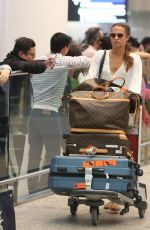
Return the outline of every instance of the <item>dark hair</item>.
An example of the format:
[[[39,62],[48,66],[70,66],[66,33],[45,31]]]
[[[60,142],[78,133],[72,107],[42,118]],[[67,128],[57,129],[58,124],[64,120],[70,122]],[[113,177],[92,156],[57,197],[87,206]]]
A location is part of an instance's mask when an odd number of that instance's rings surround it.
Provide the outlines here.
[[[27,54],[27,53],[30,49],[31,48],[36,46],[35,42],[33,42],[35,41],[29,38],[23,37],[21,37],[15,40],[15,44],[13,49],[13,53],[16,55],[18,55],[19,51],[21,51],[25,54]]]
[[[83,41],[81,43],[81,50],[83,51],[87,48],[88,48],[89,45],[93,45],[95,41],[98,41],[96,40],[101,39],[100,34],[101,28],[99,27],[92,27],[88,29],[85,33],[85,37]]]
[[[131,36],[130,37],[128,41],[128,44],[132,46],[132,47],[139,48],[140,44],[137,39],[138,38],[135,38]]]
[[[70,43],[69,48],[69,52],[68,50],[67,56],[81,56],[82,54],[80,47],[81,46],[77,43],[75,42],[71,42],[73,43]]]
[[[88,44],[92,45],[98,38],[99,40],[100,34],[99,33],[101,29],[98,27],[92,27],[88,29],[85,33],[85,40],[86,40]]]
[[[145,45],[150,44],[150,37],[144,37],[141,42],[141,43],[144,47]]]
[[[50,42],[51,52],[54,53],[60,53],[61,50],[66,46],[68,47],[72,40],[73,39],[69,36],[63,33],[59,32],[57,33],[55,33],[51,38]]]
[[[130,56],[130,51],[131,51],[130,47],[128,43],[126,43],[124,57],[123,55],[123,59],[126,65],[126,71],[127,71],[132,67],[133,63],[134,62],[133,57]],[[128,24],[120,22],[121,23],[116,23],[111,26],[111,31],[112,29],[112,28],[116,26],[124,28],[125,31],[128,36],[130,36],[130,28]]]
[[[101,49],[105,50],[106,49],[107,50],[112,49],[112,44],[111,43],[110,36],[104,36],[101,42]]]

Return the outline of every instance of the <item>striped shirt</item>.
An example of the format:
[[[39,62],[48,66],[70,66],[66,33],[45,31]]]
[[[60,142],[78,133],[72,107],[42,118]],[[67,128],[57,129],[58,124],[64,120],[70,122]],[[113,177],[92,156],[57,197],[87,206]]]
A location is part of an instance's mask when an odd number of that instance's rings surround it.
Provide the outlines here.
[[[52,70],[48,70],[48,69],[44,72],[40,74],[34,74],[31,79],[33,90],[33,108],[43,109],[50,110],[57,112],[61,104],[61,98],[63,94],[67,79],[68,73],[68,69],[72,67],[79,67],[77,68],[89,67],[90,63],[90,61],[87,57],[81,56],[76,57],[64,56],[60,55],[62,54],[57,54],[55,61],[55,65],[53,69]]]

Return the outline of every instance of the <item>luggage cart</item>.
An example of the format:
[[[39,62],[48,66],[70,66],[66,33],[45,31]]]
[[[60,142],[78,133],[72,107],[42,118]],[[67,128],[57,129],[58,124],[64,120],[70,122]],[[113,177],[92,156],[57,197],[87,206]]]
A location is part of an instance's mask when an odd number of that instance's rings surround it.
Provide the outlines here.
[[[50,187],[54,193],[65,196],[69,196],[68,201],[68,206],[70,207],[70,211],[71,215],[76,215],[78,207],[81,203],[89,207],[92,223],[94,226],[98,224],[99,216],[100,210],[99,212],[99,207],[104,205],[104,200],[106,199],[114,203],[119,204],[123,206],[122,210],[120,211],[120,215],[123,215],[129,212],[130,206],[137,208],[139,217],[143,219],[147,208],[147,198],[146,185],[139,182],[139,176],[143,176],[143,172],[140,168],[140,154],[141,132],[141,106],[140,108],[137,121],[135,125],[130,127],[127,133],[129,139],[132,142],[131,149],[132,150],[136,151],[136,157],[134,153],[135,162],[134,167],[136,171],[136,189],[133,189],[132,196],[125,194],[114,189],[110,190],[108,189],[104,190],[96,189],[92,189],[92,187],[89,189],[80,187],[75,189],[65,190],[64,187],[64,183],[68,184],[68,176],[66,167],[62,164],[62,165],[56,167],[60,176],[59,180],[55,183],[56,177],[56,172],[57,171],[53,172],[53,165],[51,165],[50,178]],[[68,156],[65,157],[69,159],[73,162],[72,158]],[[65,183],[63,179],[63,175],[67,179]],[[60,184],[63,184],[61,190],[60,188]],[[82,171],[82,175],[85,175],[84,172]],[[53,180],[55,184],[53,188]],[[92,159],[91,154],[89,159]],[[113,156],[108,156],[111,157],[113,160]],[[74,158],[77,158],[77,154]],[[78,167],[78,168],[82,170],[82,168]],[[52,179],[52,175],[55,177]],[[71,188],[73,187],[71,184]],[[114,157],[117,158],[117,156]]]
[[[70,207],[70,211],[71,215],[76,215],[76,214],[79,204],[83,204],[88,206],[90,207],[90,211],[92,223],[93,225],[97,225],[98,223],[100,211],[99,212],[99,207],[104,205],[104,200],[106,199],[114,203],[124,206],[120,211],[120,215],[123,215],[129,212],[129,210],[130,206],[134,206],[138,210],[138,214],[140,218],[144,218],[147,207],[147,201],[146,203],[147,198],[146,185],[139,182],[139,178],[137,177],[137,190],[133,191],[134,195],[133,198],[129,197],[128,196],[118,192],[113,191],[99,190],[88,189],[72,190],[72,191],[68,200],[68,206]],[[140,109],[138,112],[138,119],[134,127],[130,127],[128,131],[127,132],[128,138],[131,140],[132,144],[131,148],[135,151],[137,151],[137,157],[135,156],[136,165],[138,172],[138,176],[142,176],[143,172],[140,168],[140,154],[141,148],[140,150],[141,138],[141,128],[142,116],[141,114],[142,108],[140,105]]]

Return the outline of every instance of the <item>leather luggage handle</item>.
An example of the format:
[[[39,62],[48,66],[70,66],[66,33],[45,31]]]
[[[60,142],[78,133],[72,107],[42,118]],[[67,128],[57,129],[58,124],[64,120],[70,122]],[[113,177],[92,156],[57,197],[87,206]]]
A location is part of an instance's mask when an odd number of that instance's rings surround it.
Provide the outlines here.
[[[95,86],[97,87],[92,87],[94,88],[90,91],[102,91],[107,92],[108,88],[109,87],[103,86]]]
[[[117,87],[121,89],[124,85],[125,83],[125,79],[121,77],[116,77],[115,79],[111,80],[105,84],[101,86],[94,87],[92,90],[91,92],[90,90],[90,95],[92,98],[100,100],[105,99],[109,97],[109,91],[108,93],[109,87],[111,87],[111,83],[112,83],[116,80],[121,79],[123,82],[121,86],[116,84],[117,85],[113,87]],[[103,91],[104,93],[105,91],[104,96],[100,97],[97,97],[94,93],[94,91],[99,91],[99,90]]]
[[[102,96],[97,96],[93,93],[96,91],[90,91],[89,94],[93,99],[101,100],[105,99],[109,97],[109,92],[104,92],[104,95]]]
[[[101,84],[101,86],[108,88],[109,87],[115,87],[122,88],[123,87],[125,83],[125,79],[121,77],[117,77],[109,81],[107,81]],[[122,84],[123,85],[119,85],[113,82],[116,80],[117,80],[120,79],[123,81]]]
[[[79,151],[80,153],[85,154],[90,154],[88,155],[93,154],[94,155],[98,153],[101,154],[107,154],[108,152],[108,150],[106,149],[102,149],[94,148],[94,147],[90,149],[84,148],[80,148]]]
[[[108,81],[105,82],[100,85],[101,86],[93,87],[92,91],[93,89],[93,92],[95,88],[100,87],[102,87],[107,90],[104,91],[108,90],[109,87],[115,87],[122,88],[123,87],[125,83],[125,79],[121,77],[116,77],[115,79]],[[120,78],[123,82],[122,81],[122,85],[119,85],[113,82],[116,80],[119,80]]]

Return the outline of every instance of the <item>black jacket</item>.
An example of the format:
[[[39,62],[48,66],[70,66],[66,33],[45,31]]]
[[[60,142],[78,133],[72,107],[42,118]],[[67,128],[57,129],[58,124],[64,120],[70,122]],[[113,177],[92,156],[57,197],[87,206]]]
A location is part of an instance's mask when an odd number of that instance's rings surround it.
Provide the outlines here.
[[[26,61],[17,56],[12,53],[14,52],[11,52],[7,54],[7,56],[1,64],[8,64],[12,69],[12,71],[21,70],[24,72],[33,73],[37,74],[40,73],[44,72],[46,70],[46,66],[44,62],[40,60]]]

